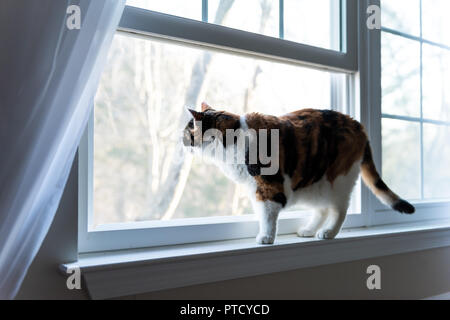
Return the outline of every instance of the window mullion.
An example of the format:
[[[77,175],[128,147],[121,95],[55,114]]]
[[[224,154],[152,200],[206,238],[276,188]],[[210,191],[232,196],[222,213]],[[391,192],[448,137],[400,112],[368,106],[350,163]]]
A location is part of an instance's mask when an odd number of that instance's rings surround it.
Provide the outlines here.
[[[424,151],[423,138],[424,134],[423,109],[423,33],[422,8],[422,0],[420,0],[420,159],[421,181],[421,200],[424,200]]]
[[[279,0],[279,37],[280,39],[284,39],[284,0]]]
[[[208,22],[208,0],[202,0],[202,21],[204,22]]]
[[[369,30],[366,25],[366,19],[359,19],[359,28],[360,32],[359,37],[359,67],[360,71],[359,76],[359,103],[360,107],[361,121],[366,127],[370,139],[374,157],[374,161],[381,174],[382,169],[381,164],[382,156],[381,127],[381,30]],[[375,211],[381,207],[378,201],[367,188],[362,188],[361,193],[361,207],[365,226],[370,227],[374,222],[375,218]],[[380,6],[380,0],[364,0],[358,2],[358,13],[362,18],[367,16],[366,10],[369,5],[376,5]]]

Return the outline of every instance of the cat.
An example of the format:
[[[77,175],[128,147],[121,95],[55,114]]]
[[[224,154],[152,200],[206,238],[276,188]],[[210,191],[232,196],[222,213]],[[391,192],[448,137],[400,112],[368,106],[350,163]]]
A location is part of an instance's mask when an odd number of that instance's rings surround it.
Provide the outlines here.
[[[206,103],[202,103],[201,112],[189,109],[192,117],[183,132],[183,144],[192,151],[202,153],[207,147],[234,154],[234,161],[239,156],[245,158],[242,162],[226,161],[220,157],[212,159],[225,174],[235,182],[246,185],[252,207],[259,220],[259,233],[255,241],[260,244],[274,244],[277,231],[277,222],[280,211],[299,203],[314,209],[314,213],[309,222],[298,230],[297,235],[301,237],[316,237],[320,239],[334,239],[339,232],[345,219],[352,192],[360,173],[365,183],[380,201],[401,213],[412,214],[416,211],[412,205],[395,194],[383,181],[377,171],[373,161],[371,148],[363,125],[345,114],[329,110],[303,109],[278,117],[256,113],[251,113],[241,116],[225,111],[217,111]],[[267,153],[273,153],[271,162],[278,164],[275,171],[269,174],[263,171],[273,163],[250,162],[249,152],[254,145],[257,151],[264,142],[260,135],[250,136],[243,148],[238,148],[237,138],[252,130],[257,132],[266,129],[268,139],[276,135],[277,153],[267,146]],[[209,129],[218,133],[210,139],[203,139]],[[232,140],[227,134],[231,130],[238,133]]]

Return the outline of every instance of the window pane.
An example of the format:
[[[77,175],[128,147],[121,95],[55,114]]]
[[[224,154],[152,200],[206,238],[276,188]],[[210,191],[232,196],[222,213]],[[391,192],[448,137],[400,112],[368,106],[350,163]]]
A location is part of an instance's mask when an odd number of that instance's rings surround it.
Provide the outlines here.
[[[382,25],[385,27],[416,36],[420,36],[420,0],[381,0],[382,18]],[[423,2],[430,1],[427,0]]]
[[[450,45],[450,20],[448,16],[450,9],[450,1],[446,0],[426,0],[422,2],[423,18],[423,36],[425,39],[437,42],[448,45]]]
[[[293,41],[315,46],[340,51],[340,41],[339,37],[340,31],[340,17],[339,0],[284,0],[284,38]]]
[[[182,17],[199,20],[202,20],[202,0],[170,0],[166,1],[160,0],[127,0],[126,5],[142,8]]]
[[[439,120],[450,121],[450,51],[424,44],[423,49],[423,114],[424,118]]]
[[[233,28],[275,37],[279,37],[279,1],[269,0],[248,0],[244,1],[222,0],[209,0],[208,5],[208,18],[209,22]]]
[[[387,119],[382,119],[382,158],[383,178],[387,184],[391,188],[402,197],[408,199],[421,199],[421,181],[420,158],[420,124],[418,123]]]
[[[382,32],[382,112],[388,114],[420,117],[420,43],[416,41]]]
[[[446,126],[441,126],[430,124],[424,124],[424,195],[426,199],[432,199],[441,198],[450,199],[450,143],[450,127]]]
[[[205,164],[198,159],[192,161],[178,150],[181,142],[180,134],[187,121],[184,106],[198,106],[203,99],[212,105],[238,113],[257,111],[278,115],[305,107],[330,108],[330,74],[326,72],[177,45],[135,38],[117,34],[114,40],[95,100],[94,147],[94,225],[118,222],[232,215],[239,215],[251,212],[244,191],[224,177],[215,166]]]

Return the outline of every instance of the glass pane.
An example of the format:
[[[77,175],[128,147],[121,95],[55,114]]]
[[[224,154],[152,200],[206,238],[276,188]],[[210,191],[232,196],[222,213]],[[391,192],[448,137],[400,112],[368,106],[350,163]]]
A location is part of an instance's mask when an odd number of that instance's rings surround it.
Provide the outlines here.
[[[293,41],[315,46],[340,51],[340,41],[339,37],[340,31],[340,7],[339,0],[284,0],[284,38]]]
[[[423,38],[436,42],[442,43],[443,44],[450,45],[450,20],[448,16],[450,9],[450,1],[446,0],[426,0],[422,2],[423,18]]]
[[[391,189],[402,197],[408,199],[421,199],[421,181],[420,158],[420,123],[388,119],[382,119],[382,163],[383,179]]]
[[[427,199],[434,199],[441,198],[450,199],[450,142],[450,127],[446,126],[441,126],[430,124],[424,124],[424,197]]]
[[[180,149],[181,142],[180,133],[188,120],[184,106],[198,106],[202,100],[208,101],[211,105],[238,113],[257,111],[278,115],[305,107],[330,108],[330,74],[326,72],[177,45],[135,38],[117,34],[114,39],[95,100],[94,147],[94,224],[150,220],[237,215],[252,213],[243,190],[223,176],[215,166],[206,164],[198,159],[190,160]]]
[[[382,55],[381,59],[382,67],[382,113],[389,114],[420,117],[420,43],[416,41],[411,40],[384,32],[382,32]]]
[[[202,20],[202,0],[170,0],[166,1],[158,0],[127,0],[126,5],[142,8],[149,10],[156,11],[172,15],[193,19],[198,20]]]
[[[423,49],[423,114],[424,118],[439,120],[450,121],[450,51],[424,44]]]
[[[402,32],[417,36],[420,36],[420,0],[381,0],[382,18],[382,26]],[[430,1],[427,0],[423,2]]]
[[[209,22],[233,28],[275,37],[279,37],[279,1],[269,0],[248,0],[244,1],[224,0],[209,0],[208,5],[208,18]]]

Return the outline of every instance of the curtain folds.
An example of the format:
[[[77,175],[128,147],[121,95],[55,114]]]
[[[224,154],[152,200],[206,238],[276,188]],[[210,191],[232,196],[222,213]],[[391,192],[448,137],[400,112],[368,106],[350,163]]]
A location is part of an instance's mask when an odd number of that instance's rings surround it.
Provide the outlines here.
[[[16,294],[29,266],[40,247],[52,222],[63,191],[78,144],[93,106],[93,99],[108,49],[124,8],[125,0],[41,0],[37,1],[21,0],[1,0],[0,5],[0,237],[0,299],[12,299]],[[80,7],[81,28],[69,30],[66,23],[73,13],[66,10],[71,4]]]

